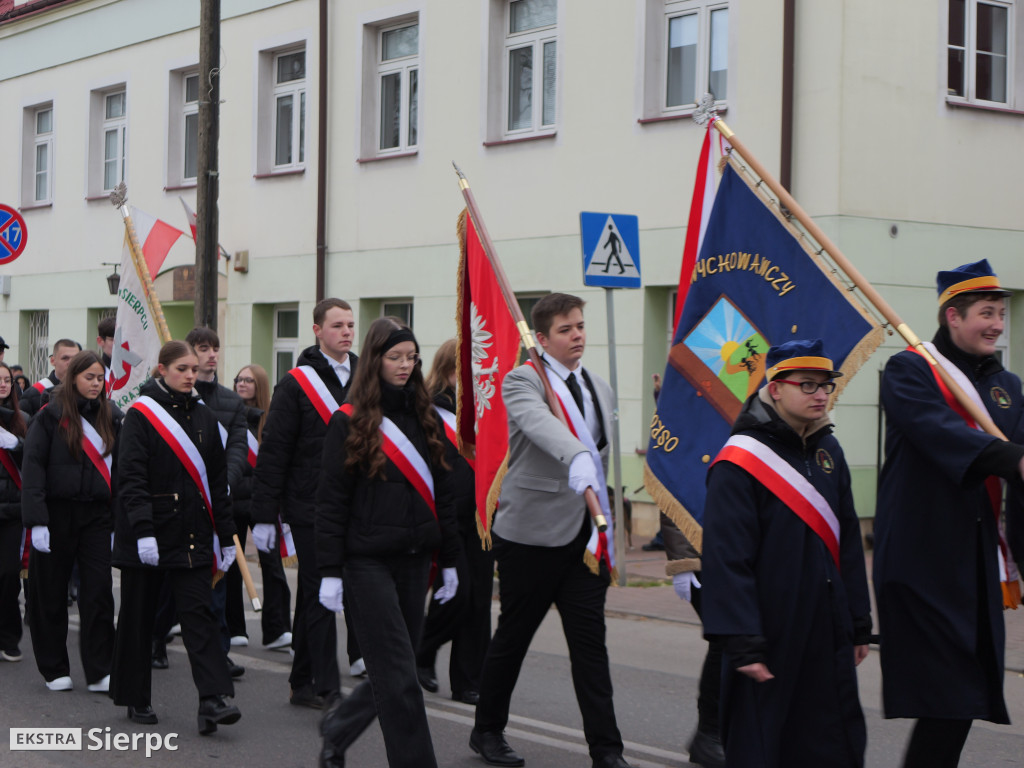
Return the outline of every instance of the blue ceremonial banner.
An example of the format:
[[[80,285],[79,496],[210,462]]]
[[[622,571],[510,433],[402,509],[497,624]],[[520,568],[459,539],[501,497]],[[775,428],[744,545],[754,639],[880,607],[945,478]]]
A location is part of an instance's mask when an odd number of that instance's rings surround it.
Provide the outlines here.
[[[699,551],[702,546],[702,524],[706,470],[726,440],[744,402],[763,385],[768,347],[801,338],[823,338],[825,353],[843,373],[829,407],[852,375],[883,340],[879,324],[830,273],[830,269],[745,180],[730,164],[725,167],[673,340],[651,429],[645,469],[645,484],[660,509],[672,518]]]

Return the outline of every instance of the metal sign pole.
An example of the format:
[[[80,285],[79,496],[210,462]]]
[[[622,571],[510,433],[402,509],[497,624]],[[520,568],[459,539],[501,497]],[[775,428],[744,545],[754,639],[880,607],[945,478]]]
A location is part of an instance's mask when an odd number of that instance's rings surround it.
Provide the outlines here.
[[[613,292],[613,288],[605,288],[608,332],[609,367],[609,381],[613,394],[613,411],[611,415],[611,454],[614,461],[613,477],[614,499],[614,539],[617,558],[618,582],[619,586],[625,586],[627,582],[624,527],[623,494],[620,445],[617,370]]]

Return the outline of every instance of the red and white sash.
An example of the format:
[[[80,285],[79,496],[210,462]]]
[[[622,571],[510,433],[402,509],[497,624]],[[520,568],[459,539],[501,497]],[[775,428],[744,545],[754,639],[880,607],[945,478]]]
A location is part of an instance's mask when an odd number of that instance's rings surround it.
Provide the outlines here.
[[[284,523],[282,517],[278,515],[277,523],[279,552],[284,565],[290,565],[297,562],[297,553],[290,527],[287,523]],[[250,466],[255,468],[259,451],[259,442],[251,430],[246,429],[248,451],[247,460]]]
[[[22,480],[20,470],[13,458],[7,450],[0,448],[0,462],[14,482],[17,488],[21,491],[22,485]]]
[[[428,463],[398,426],[389,417],[383,416],[379,429],[382,435],[382,445],[385,455],[400,471],[406,479],[416,490],[427,504],[431,511],[437,516],[435,501],[433,476]],[[340,407],[342,411],[351,417],[355,409],[349,402]]]
[[[22,480],[20,470],[13,458],[6,449],[0,448],[0,462],[19,490],[22,488]],[[21,564],[21,577],[26,578],[29,561],[29,555],[31,547],[31,529],[23,529],[22,541],[22,545],[19,552]]]
[[[82,417],[82,447],[83,451],[104,480],[109,490],[111,486],[112,453],[105,455],[107,447],[96,429],[86,419]]]
[[[998,536],[997,553],[999,575],[1005,608],[1016,609],[1020,604],[1019,573],[1015,563],[1011,557],[1001,522],[1002,500],[1005,481],[996,476],[990,476],[985,479],[986,492],[995,518]],[[938,363],[982,412],[988,412],[975,386],[959,368],[939,352],[933,343],[926,341],[923,345],[928,350]],[[973,429],[982,429],[957,400],[942,379],[937,370],[931,369],[937,384],[947,404]],[[921,354],[916,348],[908,346],[908,350]]]
[[[329,422],[333,413],[339,409],[339,405],[321,378],[311,366],[303,365],[290,370],[289,374],[294,377],[318,412],[325,424]]]
[[[447,438],[454,446],[457,452],[459,449],[456,415],[449,410],[436,405],[435,409],[441,418],[444,427],[444,431]],[[469,458],[463,457],[474,471],[475,471],[475,461]]]
[[[597,477],[602,480],[605,476],[603,463],[592,434],[586,423],[585,419],[562,378],[547,366],[545,371],[562,409],[572,433],[587,449],[594,463]],[[599,532],[592,519],[591,533],[587,546],[587,550],[595,560],[591,570],[598,570],[600,562],[605,561],[610,573],[614,573],[615,565],[614,538],[613,533],[614,520],[610,510],[606,483],[602,482],[596,492],[609,527],[606,532]],[[527,365],[533,366],[532,361],[527,361]]]
[[[248,451],[247,456],[247,461],[252,468],[256,467],[259,450],[259,443],[252,431],[247,429],[246,431]]]
[[[206,467],[198,448],[192,441],[178,422],[157,402],[149,396],[141,396],[129,408],[138,410],[170,447],[198,488],[213,527],[213,546],[215,562],[215,570],[221,570],[222,561],[219,541],[212,506],[212,499]]]
[[[222,447],[226,449],[228,438],[228,432],[225,426],[217,419],[217,425],[222,444]],[[209,408],[200,396],[198,402],[204,406]]]
[[[765,444],[747,435],[733,435],[725,444],[712,464],[722,461],[728,461],[744,469],[760,482],[812,529],[826,545],[838,570],[840,566],[839,544],[840,530],[838,519],[825,498],[803,475]]]
[[[45,391],[52,389],[55,385],[53,381],[47,377],[39,381],[32,385],[32,388],[41,394]]]

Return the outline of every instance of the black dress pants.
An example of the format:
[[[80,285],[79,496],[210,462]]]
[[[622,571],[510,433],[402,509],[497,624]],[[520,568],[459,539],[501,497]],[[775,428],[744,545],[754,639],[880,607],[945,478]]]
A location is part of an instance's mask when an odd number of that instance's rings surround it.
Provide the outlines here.
[[[708,640],[708,648],[703,665],[699,684],[697,705],[698,709],[698,730],[705,733],[718,735],[720,730],[720,705],[722,677],[721,672],[723,645],[721,640]],[[693,588],[691,603],[698,615],[702,620],[702,588]],[[696,573],[699,581],[700,572]]]
[[[200,698],[217,695],[234,696],[234,691],[220,639],[220,629],[211,609],[210,598],[212,572],[208,567],[164,570],[145,566],[121,568],[121,598],[113,669],[111,673],[111,695],[116,705],[137,707],[151,704],[151,641],[158,598],[166,578],[174,598],[195,685]]]
[[[62,505],[50,501],[50,553],[42,553],[33,548],[30,554],[28,611],[30,618],[33,651],[38,669],[47,682],[71,674],[67,646],[68,624],[68,584],[74,562],[78,561],[81,580],[78,604],[80,619],[79,647],[87,684],[96,683],[111,672],[111,661],[114,650],[114,602],[112,592],[110,515],[105,505]]]
[[[623,746],[613,707],[613,694],[606,643],[604,608],[609,576],[603,569],[600,575],[593,574],[582,560],[590,524],[588,518],[575,541],[560,547],[542,547],[515,543],[493,536],[498,571],[501,608],[497,629],[491,641],[483,668],[475,725],[478,730],[500,732],[508,723],[510,701],[522,665],[534,634],[553,604],[559,611],[569,651],[573,682],[591,755],[595,761],[607,755],[622,755]]]
[[[322,606],[319,601],[320,576],[316,563],[316,551],[315,532],[313,526],[297,526],[293,525],[291,529],[299,561],[292,647],[295,654],[289,679],[292,690],[311,685],[316,693],[328,697],[340,690],[340,676],[337,655],[337,634],[335,614]]]
[[[242,636],[248,637],[247,627],[245,617],[245,599],[244,584],[238,564],[237,559],[243,557],[249,528],[249,516],[247,508],[245,514],[239,514],[239,508],[243,504],[236,502],[233,508],[235,513],[234,518],[240,545],[235,562],[231,565],[224,577],[226,592],[225,615],[228,633],[229,637]]]
[[[21,588],[21,554],[25,533],[20,519],[0,521],[0,650],[13,651],[18,648],[22,635],[22,619],[19,599]]]

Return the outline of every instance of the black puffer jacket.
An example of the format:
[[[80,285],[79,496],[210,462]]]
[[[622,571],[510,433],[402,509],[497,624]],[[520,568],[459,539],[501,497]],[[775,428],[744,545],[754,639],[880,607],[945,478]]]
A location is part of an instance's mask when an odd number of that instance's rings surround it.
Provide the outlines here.
[[[237,485],[232,485],[231,494],[235,518],[249,514],[253,489],[253,467],[248,464],[248,435],[247,438],[247,460],[242,476]],[[258,436],[259,421],[264,411],[254,407],[245,406],[247,429],[253,436]],[[244,510],[239,508],[244,506]]]
[[[40,410],[32,420],[26,437],[22,465],[22,517],[25,527],[50,525],[48,502],[74,502],[83,513],[88,510],[90,515],[103,514],[112,524],[111,501],[113,496],[111,488],[84,452],[80,451],[77,459],[72,457],[59,424],[64,414],[60,403],[52,400],[46,407]],[[79,414],[95,427],[102,399],[88,400],[78,396],[77,401]],[[123,414],[108,400],[116,436],[120,429]],[[116,475],[119,437],[112,448],[113,464],[111,479],[116,495]],[[77,509],[63,504],[63,509]]]
[[[132,407],[125,416],[118,467],[119,495],[117,507],[113,565],[139,567],[137,540],[155,536],[159,549],[159,569],[176,569],[212,566],[214,526],[199,489],[171,447],[138,408]],[[206,467],[217,531],[222,547],[230,544],[235,531],[227,490],[225,453],[221,443],[216,417],[210,409],[200,404],[196,393],[186,394],[168,390],[159,379],[154,379],[143,385],[140,394],[150,397],[171,415],[197,447]]]
[[[21,490],[18,484],[1,462],[0,465],[0,524],[15,520],[20,522],[22,518],[21,503]],[[17,447],[6,451],[16,467],[20,470],[24,444],[24,439],[19,437]],[[13,414],[12,408],[0,406],[0,424],[9,431]]]
[[[227,439],[225,447],[227,466],[227,480],[230,488],[234,489],[240,481],[247,466],[247,442],[245,432],[246,426],[245,405],[237,393],[219,384],[215,378],[213,382],[196,381],[195,388],[205,405],[213,411],[220,424],[227,430]]]
[[[466,536],[477,533],[477,511],[475,495],[475,474],[466,459],[462,457],[457,448],[447,437],[444,441],[446,448],[446,458],[451,468],[451,485],[453,497],[453,504],[460,534]],[[449,388],[434,398],[434,405],[454,414],[456,410],[455,391]]]
[[[258,462],[255,470],[252,510],[252,523],[275,523],[279,514],[291,525],[310,526],[314,524],[315,499],[320,472],[323,441],[328,426],[293,376],[286,374],[275,387],[263,433]],[[344,402],[356,371],[358,357],[349,353],[351,375],[344,389],[328,362],[316,345],[303,350],[296,366],[310,365],[321,378],[339,405]]]
[[[45,404],[49,401],[49,395],[51,390],[45,390],[41,391],[33,385],[25,391],[20,399],[20,409],[30,416],[34,416],[40,409]],[[59,385],[60,381],[56,376],[55,371],[51,370],[46,378],[55,385]]]
[[[436,515],[402,473],[390,460],[385,463],[383,479],[367,477],[365,471],[345,471],[346,441],[350,426],[349,416],[340,412],[333,415],[323,443],[325,470],[321,474],[317,494],[316,517],[317,566],[322,576],[340,576],[345,559],[351,556],[385,556],[440,551],[438,558],[440,567],[454,567],[459,545],[451,487],[451,471],[431,465],[434,484]],[[426,436],[415,412],[410,391],[382,384],[382,410],[399,428],[425,460],[431,461]]]

